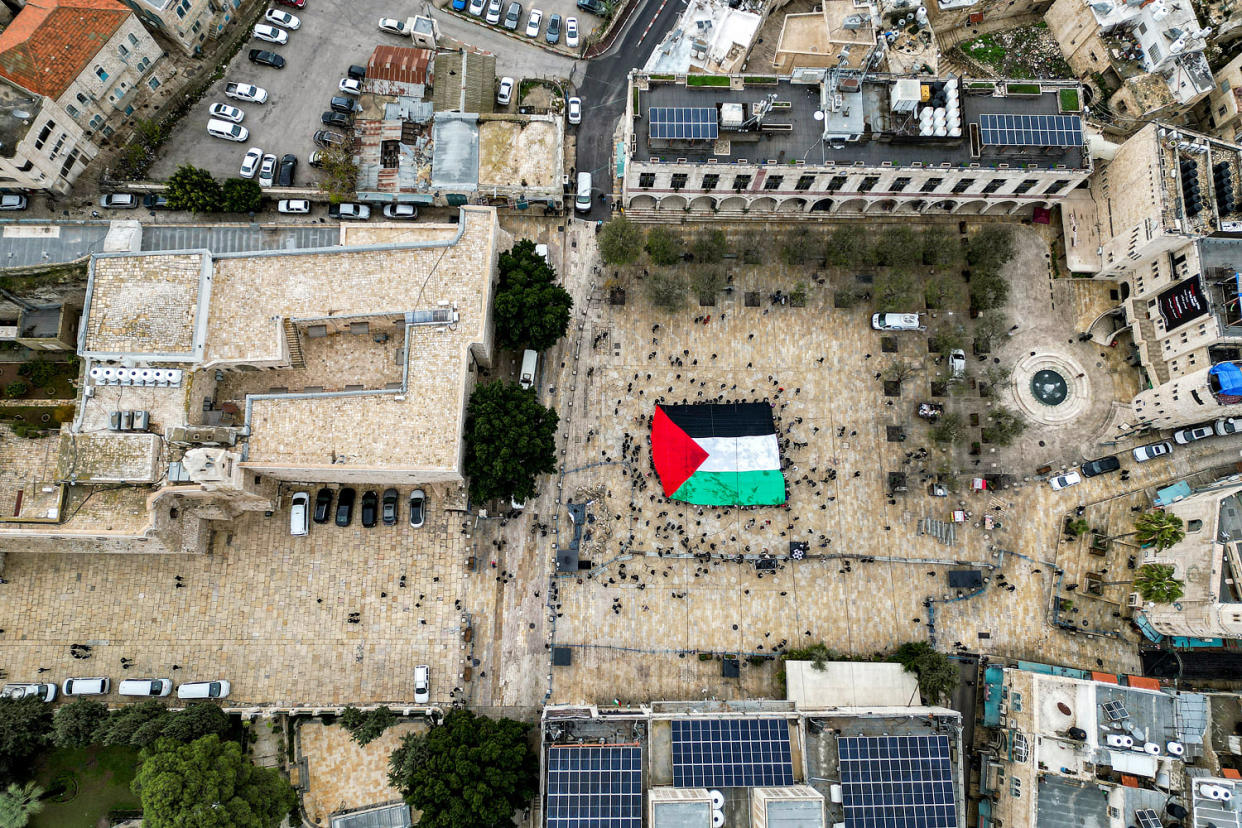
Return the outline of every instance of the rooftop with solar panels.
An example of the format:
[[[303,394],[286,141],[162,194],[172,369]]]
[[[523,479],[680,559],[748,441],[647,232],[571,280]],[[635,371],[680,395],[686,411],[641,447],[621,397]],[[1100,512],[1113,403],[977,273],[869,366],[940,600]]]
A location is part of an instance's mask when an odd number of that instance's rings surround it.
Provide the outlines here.
[[[1090,165],[1076,82],[976,81],[827,73],[820,69],[759,85],[754,78],[725,87],[658,82],[641,75],[635,77],[640,121],[635,127],[635,160],[710,162],[841,164],[912,166],[967,165],[1088,169]]]
[[[817,828],[959,828],[965,827],[962,776],[961,718],[955,711],[933,707],[836,708],[821,711],[796,709],[790,702],[759,701],[657,702],[638,710],[548,707],[543,716],[545,825],[549,828]]]

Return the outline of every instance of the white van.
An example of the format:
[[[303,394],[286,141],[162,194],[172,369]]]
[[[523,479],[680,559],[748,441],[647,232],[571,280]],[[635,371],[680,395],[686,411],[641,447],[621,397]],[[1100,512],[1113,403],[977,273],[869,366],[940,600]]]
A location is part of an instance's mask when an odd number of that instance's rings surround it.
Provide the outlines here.
[[[919,331],[924,329],[920,322],[919,313],[877,313],[872,315],[872,327],[876,330],[901,331]]]
[[[309,492],[301,491],[293,494],[291,501],[290,525],[291,536],[302,536],[308,534],[309,526]]]
[[[118,691],[120,695],[127,696],[158,697],[165,697],[171,693],[173,686],[171,679],[128,679],[120,682]]]
[[[589,212],[592,205],[592,177],[590,173],[584,172],[580,172],[577,176],[577,182],[575,208],[580,212]]]
[[[177,691],[178,698],[184,699],[223,698],[228,696],[231,688],[229,682],[225,680],[216,680],[218,681],[184,683],[178,686]]]
[[[519,378],[519,384],[521,388],[528,389],[532,387],[534,383],[538,364],[538,355],[536,351],[528,349],[524,351]]]
[[[207,131],[211,136],[237,142],[243,142],[248,139],[249,133],[247,128],[237,124],[218,119],[210,119],[207,126]]]
[[[88,678],[69,678],[64,681],[61,689],[64,696],[85,695],[104,695],[110,693],[110,679],[105,677],[92,677]]]
[[[417,665],[414,671],[414,693],[415,703],[424,704],[429,701],[429,667],[426,665]]]

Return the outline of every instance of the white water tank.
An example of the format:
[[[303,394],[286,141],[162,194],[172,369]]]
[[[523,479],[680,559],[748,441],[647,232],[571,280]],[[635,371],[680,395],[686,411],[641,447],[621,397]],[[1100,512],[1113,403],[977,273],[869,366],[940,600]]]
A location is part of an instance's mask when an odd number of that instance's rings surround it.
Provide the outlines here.
[[[712,810],[722,810],[725,800],[724,796],[721,791],[712,789],[708,792],[711,804]]]
[[[1157,756],[1161,754],[1161,749],[1158,744],[1151,742],[1145,742],[1142,747],[1143,752],[1152,756]]]
[[[1185,750],[1183,744],[1177,741],[1169,741],[1166,745],[1167,752],[1172,756],[1179,757],[1184,755]]]

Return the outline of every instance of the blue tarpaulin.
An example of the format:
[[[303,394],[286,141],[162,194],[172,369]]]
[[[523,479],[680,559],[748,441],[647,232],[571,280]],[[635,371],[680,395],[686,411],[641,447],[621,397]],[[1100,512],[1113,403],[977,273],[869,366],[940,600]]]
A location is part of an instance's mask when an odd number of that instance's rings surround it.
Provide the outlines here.
[[[1217,377],[1222,393],[1228,395],[1242,395],[1242,368],[1232,362],[1224,362],[1213,366],[1208,373]]]

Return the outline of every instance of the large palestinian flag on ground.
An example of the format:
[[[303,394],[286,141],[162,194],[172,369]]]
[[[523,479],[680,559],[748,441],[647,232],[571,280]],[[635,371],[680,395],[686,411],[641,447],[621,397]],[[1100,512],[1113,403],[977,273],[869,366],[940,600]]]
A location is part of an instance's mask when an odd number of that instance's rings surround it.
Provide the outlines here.
[[[658,405],[653,420],[651,437],[653,461],[665,493],[670,498],[703,505],[777,505],[785,502],[786,494],[779,456],[779,446],[770,405],[763,403]]]

